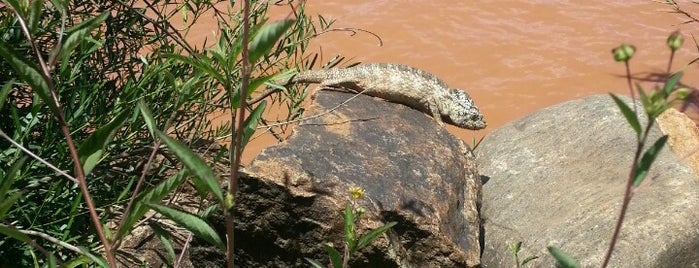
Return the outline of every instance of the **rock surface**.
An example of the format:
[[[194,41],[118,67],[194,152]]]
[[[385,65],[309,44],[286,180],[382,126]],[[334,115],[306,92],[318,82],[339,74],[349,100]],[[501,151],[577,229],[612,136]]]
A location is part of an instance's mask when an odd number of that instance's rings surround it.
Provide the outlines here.
[[[675,154],[685,160],[694,170],[695,174],[699,174],[699,131],[695,122],[685,114],[673,108],[669,109],[660,116],[657,121],[660,128],[663,133],[669,135],[668,143]]]
[[[340,212],[349,198],[348,187],[354,185],[364,188],[367,196],[358,202],[368,210],[359,224],[362,233],[391,221],[398,222],[388,233],[360,252],[351,263],[351,267],[476,267],[480,262],[478,202],[480,195],[480,178],[477,173],[473,155],[461,141],[436,124],[429,116],[404,106],[361,95],[325,115],[303,122],[296,128],[292,137],[284,143],[267,149],[253,161],[241,183],[240,191],[236,201],[236,267],[309,267],[304,257],[318,260],[327,265],[329,260],[320,243],[331,242],[338,247],[343,244],[343,228]],[[306,114],[319,114],[339,105],[354,94],[320,91]],[[196,246],[191,250],[192,262],[204,266],[216,266],[222,263],[205,263],[197,255],[213,254],[211,250]],[[213,220],[223,224],[223,219]]]
[[[553,258],[546,251],[546,246],[555,246],[575,257],[583,267],[600,267],[609,244],[620,209],[625,186],[635,147],[635,135],[608,95],[599,95],[555,105],[503,126],[485,138],[476,150],[479,172],[488,179],[483,188],[483,205],[482,212],[485,244],[482,262],[484,267],[514,267],[514,262],[508,246],[522,240],[523,246],[520,259],[533,254],[541,257],[530,263],[531,267],[555,267]],[[635,193],[625,219],[617,246],[608,267],[699,267],[699,181],[690,167],[679,159],[669,149],[664,149],[657,159],[646,180]],[[650,139],[651,143],[661,135],[655,126]]]

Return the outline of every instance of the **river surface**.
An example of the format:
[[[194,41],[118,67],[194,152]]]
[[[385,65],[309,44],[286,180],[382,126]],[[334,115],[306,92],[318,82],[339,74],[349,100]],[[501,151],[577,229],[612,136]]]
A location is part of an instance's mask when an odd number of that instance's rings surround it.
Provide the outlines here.
[[[472,138],[478,139],[502,125],[543,107],[589,95],[611,92],[628,95],[623,63],[614,62],[610,50],[623,42],[635,45],[638,51],[631,62],[631,71],[636,75],[665,72],[670,54],[665,43],[667,36],[675,30],[681,30],[686,39],[682,49],[676,55],[672,70],[679,70],[699,54],[690,34],[699,37],[699,23],[681,25],[686,18],[678,14],[668,12],[669,6],[652,1],[618,1],[600,0],[578,1],[476,1],[354,0],[332,1],[308,0],[307,11],[311,14],[319,14],[336,20],[335,28],[349,27],[362,29],[380,36],[383,45],[372,35],[360,32],[355,35],[344,32],[331,32],[311,41],[311,50],[322,51],[324,61],[340,54],[359,62],[390,62],[406,64],[426,70],[440,77],[450,86],[465,89],[474,99],[489,123],[488,129],[476,131],[448,127],[450,131],[470,144]],[[247,161],[273,142],[272,138],[262,136],[251,143],[245,157]],[[695,87],[699,81],[697,64],[687,68],[683,82]],[[680,6],[699,16],[699,5],[680,1]]]

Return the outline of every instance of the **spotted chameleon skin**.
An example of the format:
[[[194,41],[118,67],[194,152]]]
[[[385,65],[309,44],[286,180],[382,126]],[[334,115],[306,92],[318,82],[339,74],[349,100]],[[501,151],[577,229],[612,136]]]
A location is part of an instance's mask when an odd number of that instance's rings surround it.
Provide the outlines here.
[[[482,115],[470,96],[463,90],[450,88],[441,80],[435,76],[422,70],[401,64],[381,63],[374,63],[345,68],[339,68],[305,71],[300,73],[290,79],[287,84],[294,83],[319,83],[321,87],[343,88],[390,101],[403,104],[431,115],[440,125],[444,122],[463,128],[475,130],[486,128],[487,124]]]

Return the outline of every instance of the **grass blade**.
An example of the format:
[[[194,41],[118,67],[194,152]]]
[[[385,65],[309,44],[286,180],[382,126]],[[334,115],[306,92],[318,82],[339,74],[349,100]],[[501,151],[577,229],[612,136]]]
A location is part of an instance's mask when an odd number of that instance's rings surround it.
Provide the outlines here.
[[[146,205],[166,217],[172,220],[193,233],[198,236],[221,249],[225,249],[225,245],[219,236],[209,224],[197,216],[193,214],[183,211],[165,206],[151,203],[146,203]]]
[[[629,106],[624,103],[620,98],[613,94],[609,94],[613,99],[628,122],[634,130],[636,132],[637,136],[640,136],[641,132],[641,127],[638,118],[634,112],[629,108]]]

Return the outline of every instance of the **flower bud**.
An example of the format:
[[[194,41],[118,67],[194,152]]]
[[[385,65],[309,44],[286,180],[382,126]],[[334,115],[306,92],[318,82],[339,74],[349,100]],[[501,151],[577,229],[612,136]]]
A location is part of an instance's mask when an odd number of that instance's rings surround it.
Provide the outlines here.
[[[614,60],[618,62],[621,61],[627,62],[628,61],[632,58],[636,50],[634,46],[622,43],[619,47],[613,49],[612,51],[614,58]]]
[[[667,39],[667,44],[668,46],[673,52],[677,50],[681,47],[684,40],[680,32],[678,31],[674,31],[676,32],[671,33],[669,37]]]
[[[681,100],[685,100],[688,96],[692,94],[692,90],[688,88],[684,87],[683,87],[676,90],[676,94],[677,98]]]

